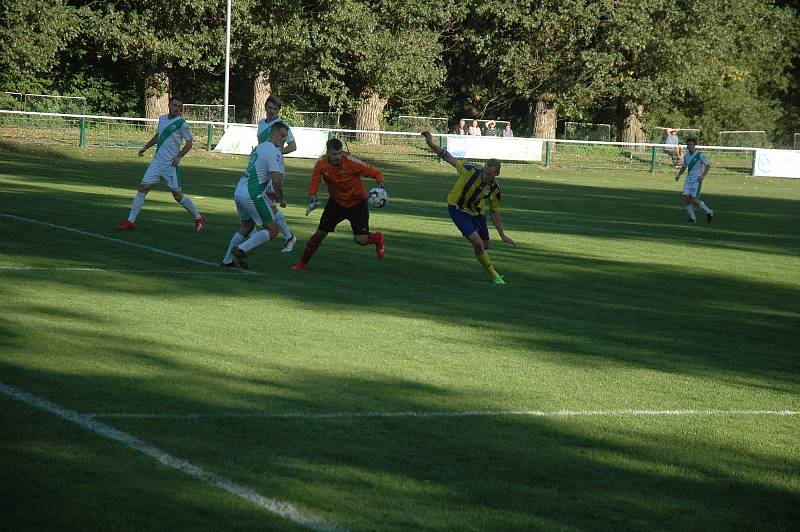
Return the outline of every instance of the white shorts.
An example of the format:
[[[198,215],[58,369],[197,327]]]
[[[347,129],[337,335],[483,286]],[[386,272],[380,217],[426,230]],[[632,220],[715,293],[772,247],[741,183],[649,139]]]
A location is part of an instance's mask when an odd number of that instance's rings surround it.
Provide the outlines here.
[[[182,169],[178,166],[173,167],[173,165],[152,161],[142,178],[141,185],[148,185],[152,186],[158,184],[161,178],[163,179],[168,188],[173,191],[177,191],[181,190],[181,177]]]
[[[687,178],[684,184],[683,191],[684,196],[698,197],[700,192],[701,185],[701,181],[696,178]]]
[[[274,221],[276,214],[276,209],[275,202],[271,199],[263,192],[257,195],[253,196],[248,189],[246,182],[240,182],[237,186],[236,190],[234,194],[234,199],[239,217],[241,221],[253,220],[256,225],[264,226]]]

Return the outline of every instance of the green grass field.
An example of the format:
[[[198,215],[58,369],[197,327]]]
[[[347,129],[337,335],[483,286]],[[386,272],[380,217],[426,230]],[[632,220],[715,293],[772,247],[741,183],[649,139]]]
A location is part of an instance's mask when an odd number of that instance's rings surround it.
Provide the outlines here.
[[[251,254],[251,274],[216,267],[238,222],[231,196],[246,159],[194,151],[185,159],[184,190],[207,215],[206,231],[195,235],[191,218],[161,186],[149,195],[134,232],[117,233],[147,163],[130,151],[57,149],[0,144],[0,499],[3,530],[205,531],[322,528],[361,530],[797,530],[800,510],[800,182],[711,173],[702,192],[716,212],[715,224],[688,225],[671,169],[657,174],[556,171],[530,165],[503,168],[504,225],[520,247],[495,242],[491,257],[509,285],[493,286],[447,216],[444,199],[455,177],[450,167],[433,163],[415,167],[382,163],[391,202],[371,216],[371,226],[387,234],[386,258],[353,243],[346,223],[326,240],[305,272],[289,271],[319,219],[319,211],[303,216],[311,162],[287,162],[288,220],[302,242],[290,256],[271,241]],[[154,450],[186,462],[169,467],[143,451]],[[215,476],[186,474],[187,463]]]

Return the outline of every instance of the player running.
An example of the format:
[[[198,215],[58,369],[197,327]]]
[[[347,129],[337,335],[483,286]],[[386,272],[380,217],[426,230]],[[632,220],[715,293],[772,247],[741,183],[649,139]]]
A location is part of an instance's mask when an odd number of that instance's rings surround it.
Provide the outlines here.
[[[288,130],[288,135],[286,139],[285,145],[277,146],[282,155],[290,153],[297,149],[296,142],[288,123],[278,116],[283,102],[276,95],[270,95],[265,102],[266,118],[259,121],[257,132],[258,144],[268,142],[272,126],[277,123],[281,123],[287,126]],[[287,253],[292,251],[297,241],[296,237],[289,228],[284,215],[282,211],[277,211],[275,221],[284,237],[285,241],[281,251]]]
[[[497,273],[492,264],[488,252],[490,238],[485,216],[485,201],[489,202],[491,217],[502,241],[515,246],[516,242],[505,234],[499,209],[501,193],[500,186],[496,179],[500,172],[501,163],[496,159],[489,159],[483,167],[477,165],[465,163],[434,143],[430,131],[421,133],[427,144],[437,155],[455,168],[459,176],[447,197],[450,217],[466,239],[472,244],[477,259],[490,275],[494,283],[498,285],[506,284],[502,276]]]
[[[162,179],[170,189],[175,200],[185,208],[194,218],[196,232],[202,231],[205,223],[205,215],[200,213],[189,197],[183,195],[181,188],[181,178],[182,170],[179,165],[182,158],[192,147],[192,135],[185,120],[181,116],[183,103],[181,98],[172,95],[168,104],[169,114],[159,116],[157,131],[153,136],[137,154],[142,157],[145,151],[153,145],[157,145],[156,152],[142,179],[139,189],[133,201],[128,218],[116,228],[122,231],[132,230],[136,228],[135,221],[144,204],[147,193]],[[181,143],[186,141],[181,150]]]
[[[336,226],[345,219],[349,220],[356,244],[363,245],[375,244],[377,258],[383,258],[385,251],[385,240],[382,232],[369,232],[369,211],[367,203],[368,194],[361,180],[361,176],[374,178],[379,186],[383,186],[384,178],[381,172],[343,151],[342,141],[333,137],[326,142],[326,154],[319,159],[313,168],[311,181],[309,187],[309,204],[306,215],[318,207],[317,193],[321,179],[325,181],[330,197],[326,204],[316,231],[307,244],[299,262],[292,266],[293,270],[303,270],[329,232],[335,231]]]
[[[706,215],[708,224],[712,222],[714,212],[703,201],[699,199],[702,184],[711,167],[711,163],[704,154],[696,150],[696,139],[692,138],[686,139],[687,153],[684,157],[683,163],[675,177],[675,181],[679,180],[684,171],[688,173],[684,184],[682,196],[685,207],[689,216],[688,223],[696,223],[696,218],[694,208],[696,204]]]
[[[247,255],[252,249],[277,236],[279,229],[275,221],[277,209],[274,202],[280,203],[281,207],[286,207],[282,186],[284,167],[283,156],[278,147],[283,146],[289,133],[286,124],[278,123],[272,126],[269,140],[258,145],[251,155],[246,172],[240,179],[235,190],[234,198],[241,223],[239,231],[234,234],[230,242],[221,266],[226,267],[234,267],[233,258],[235,256],[240,267],[245,269],[249,267]],[[274,191],[275,201],[266,193],[269,187]],[[264,228],[251,234],[257,225]]]

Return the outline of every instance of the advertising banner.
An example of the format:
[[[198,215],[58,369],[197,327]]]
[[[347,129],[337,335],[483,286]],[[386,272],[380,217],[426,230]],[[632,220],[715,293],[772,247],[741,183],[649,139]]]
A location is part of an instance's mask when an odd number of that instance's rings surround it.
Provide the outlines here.
[[[255,125],[247,125],[235,124],[229,126],[219,143],[215,146],[214,151],[225,153],[231,153],[249,155],[257,143],[257,129]],[[292,127],[291,129],[297,144],[297,150],[284,156],[288,158],[310,158],[315,159],[325,153],[325,144],[328,139],[328,130],[310,128]]]
[[[447,135],[446,140],[446,148],[455,158],[478,159],[484,159],[495,158],[500,160],[527,161],[542,161],[542,155],[543,141],[537,139],[494,137],[485,137],[454,135]]]
[[[755,153],[755,162],[753,170],[753,176],[759,176],[793,178],[800,178],[800,151],[792,150],[758,149]]]

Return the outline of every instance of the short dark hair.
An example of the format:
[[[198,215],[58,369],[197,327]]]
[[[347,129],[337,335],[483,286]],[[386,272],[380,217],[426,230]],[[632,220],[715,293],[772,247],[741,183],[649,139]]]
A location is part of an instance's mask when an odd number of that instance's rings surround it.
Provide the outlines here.
[[[486,166],[489,167],[500,168],[501,166],[501,162],[497,159],[493,158],[486,160]]]
[[[184,102],[183,98],[181,96],[177,95],[171,95],[169,99],[169,101],[176,100],[182,103]]]
[[[343,145],[341,140],[337,138],[330,138],[326,143],[326,148],[329,150],[341,150],[343,149]]]
[[[265,109],[267,105],[271,103],[275,105],[279,110],[282,106],[282,102],[280,98],[274,95],[271,95],[266,99],[265,104]]]
[[[285,123],[281,122],[275,122],[271,127],[270,135],[272,131],[273,130],[284,130],[288,132],[289,128]]]
[[[697,144],[697,139],[693,137],[688,137],[685,142],[688,144],[690,142]]]

